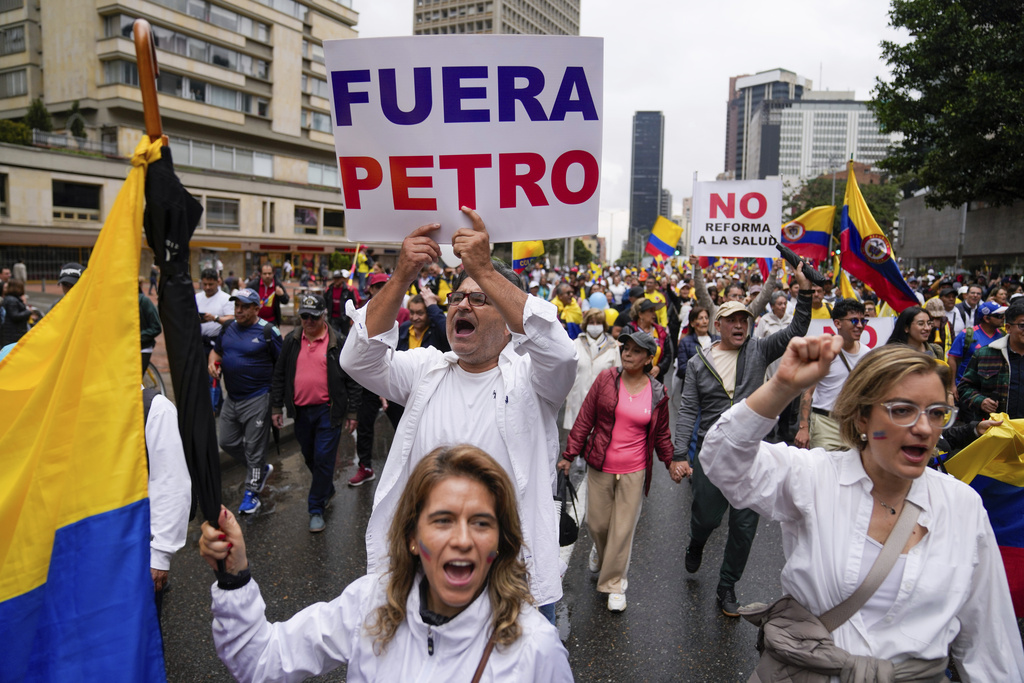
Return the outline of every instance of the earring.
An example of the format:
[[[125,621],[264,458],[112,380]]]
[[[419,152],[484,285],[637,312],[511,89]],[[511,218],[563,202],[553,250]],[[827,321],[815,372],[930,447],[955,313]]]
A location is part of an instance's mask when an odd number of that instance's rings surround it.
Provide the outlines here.
[[[414,555],[416,554],[416,550],[415,545],[411,545],[410,548],[410,552]]]
[[[860,440],[863,442],[866,442],[867,440],[867,435],[864,433],[862,433],[858,436],[860,436]]]

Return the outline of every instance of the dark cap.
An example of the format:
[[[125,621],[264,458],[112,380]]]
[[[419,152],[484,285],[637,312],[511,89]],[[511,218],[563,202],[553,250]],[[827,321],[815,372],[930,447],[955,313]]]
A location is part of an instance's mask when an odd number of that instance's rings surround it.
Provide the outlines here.
[[[644,298],[638,305],[638,312],[644,312],[652,310],[658,310],[664,306],[664,302],[655,302],[649,299]]]
[[[945,297],[951,295],[955,295],[958,291],[952,287],[945,287],[940,290],[939,295],[941,297]]]
[[[261,300],[257,292],[248,288],[243,288],[235,291],[233,295],[229,299],[230,301],[234,301],[245,304],[259,305]]]
[[[300,297],[298,314],[311,314],[319,316],[326,312],[326,303],[322,296],[315,294],[305,294]]]
[[[626,340],[630,339],[636,344],[653,356],[657,353],[657,343],[651,335],[641,330],[624,332],[619,335],[618,340],[620,344],[624,344]]]
[[[629,298],[640,298],[644,297],[645,291],[643,287],[638,286],[634,286],[629,290],[628,294]]]
[[[80,264],[72,262],[62,266],[57,282],[60,284],[66,284],[72,287],[77,283],[86,268]]]

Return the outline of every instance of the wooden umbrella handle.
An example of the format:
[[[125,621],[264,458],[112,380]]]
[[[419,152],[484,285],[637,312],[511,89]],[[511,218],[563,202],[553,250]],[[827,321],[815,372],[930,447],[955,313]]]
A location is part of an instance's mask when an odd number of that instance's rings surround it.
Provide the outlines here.
[[[159,72],[151,27],[148,21],[140,18],[135,20],[133,30],[140,86],[142,97],[143,109],[146,132],[151,140],[162,138],[165,145],[169,144],[167,138],[163,133],[156,86],[156,78]]]

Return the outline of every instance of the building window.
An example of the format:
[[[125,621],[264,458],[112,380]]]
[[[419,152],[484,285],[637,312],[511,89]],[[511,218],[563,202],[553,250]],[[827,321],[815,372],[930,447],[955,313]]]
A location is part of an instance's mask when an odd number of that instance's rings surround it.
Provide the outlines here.
[[[324,209],[324,235],[343,237],[345,236],[344,211],[338,210]]]
[[[240,202],[236,200],[210,197],[207,199],[206,216],[206,229],[229,230],[240,230],[239,211]]]
[[[269,154],[254,152],[253,159],[253,175],[272,178],[274,174],[273,171],[273,156]]]
[[[27,94],[27,78],[25,69],[0,73],[0,98],[16,97]]]
[[[314,235],[318,234],[319,216],[319,209],[310,207],[295,206],[294,211],[294,230],[296,234]]]
[[[0,29],[0,55],[5,55],[19,53],[25,51],[25,32],[24,25],[21,25]]]
[[[153,0],[155,3],[220,27],[237,32],[265,43],[269,41],[269,25],[203,0]],[[2,2],[11,0],[0,0]]]
[[[0,216],[8,217],[7,188],[8,176],[5,174],[0,174]]]
[[[330,94],[327,81],[323,79],[312,77],[307,80],[307,76],[303,75],[303,89],[310,94],[323,98],[328,99],[330,98]]]
[[[312,185],[316,185],[332,187],[340,187],[340,181],[337,167],[332,164],[328,165],[314,162],[309,162],[308,183]]]
[[[52,180],[52,190],[53,218],[63,220],[90,221],[100,221],[100,206],[101,186],[54,180]]]
[[[274,213],[275,206],[274,202],[264,201],[262,203],[262,232],[266,234],[272,234],[275,232]]]
[[[164,69],[157,78],[157,90],[160,92],[244,113],[251,113],[253,97],[248,94],[169,72]],[[115,60],[104,63],[104,71],[107,84],[120,83],[138,86],[137,65],[131,62]]]
[[[309,128],[327,133],[332,133],[332,121],[330,115],[317,112],[311,110],[307,110],[308,112],[307,124]]]

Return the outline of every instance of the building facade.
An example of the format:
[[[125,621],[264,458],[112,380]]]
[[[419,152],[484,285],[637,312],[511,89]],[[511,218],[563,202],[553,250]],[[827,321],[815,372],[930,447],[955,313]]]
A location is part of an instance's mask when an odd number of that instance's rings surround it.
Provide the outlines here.
[[[525,34],[548,35],[579,35],[580,11],[580,0],[414,0],[413,35],[465,34]]]
[[[664,140],[664,117],[662,111],[637,111],[633,118],[630,205],[629,242],[634,251],[638,245],[642,249],[642,241],[652,229],[662,209],[663,152]]]
[[[744,179],[761,179],[772,176],[781,176],[803,180],[841,169],[850,158],[871,167],[886,156],[889,147],[901,139],[900,134],[883,134],[866,101],[855,101],[853,92],[821,92],[805,91],[801,101],[766,101],[761,103],[751,119],[748,130]]]
[[[765,101],[788,102],[802,99],[805,91],[811,89],[813,81],[784,69],[774,69],[751,75],[738,76],[730,78],[729,88],[730,92],[727,107],[725,163],[724,172],[734,178],[741,179],[749,177],[747,168],[752,164],[747,154],[749,133],[751,120]]]
[[[131,26],[136,18],[146,18],[152,25],[160,73],[157,85],[162,120],[180,178],[205,209],[192,243],[192,270],[219,260],[237,275],[249,274],[265,261],[279,266],[286,259],[317,273],[335,251],[353,252],[356,246],[345,239],[345,218],[334,148],[323,46],[324,40],[354,38],[358,16],[348,0],[117,0],[102,3],[0,0],[0,36],[13,36],[0,60],[0,118],[15,119],[24,116],[32,99],[41,98],[53,117],[56,134],[34,133],[32,146],[3,145],[0,157],[0,263],[21,257],[27,262],[31,279],[52,278],[63,261],[85,261],[128,169],[128,161],[145,128]],[[72,103],[78,102],[85,138],[69,134]],[[142,267],[147,273],[150,254],[145,250]]]

